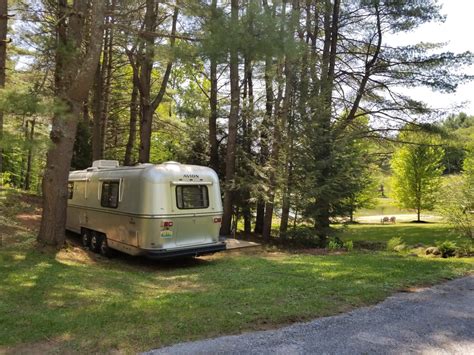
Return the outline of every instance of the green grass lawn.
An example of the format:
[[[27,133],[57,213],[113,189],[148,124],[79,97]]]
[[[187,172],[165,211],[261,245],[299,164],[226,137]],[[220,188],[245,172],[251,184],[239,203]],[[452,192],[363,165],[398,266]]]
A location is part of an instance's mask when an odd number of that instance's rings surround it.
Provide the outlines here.
[[[435,283],[445,279],[457,277],[473,271],[474,258],[439,259],[407,256],[389,252],[356,252],[314,256],[315,255],[251,250],[246,253],[222,253],[215,256],[186,261],[154,262],[145,259],[122,256],[108,260],[84,251],[74,245],[58,253],[42,253],[34,247],[34,230],[12,220],[14,214],[25,207],[18,202],[6,209],[0,200],[0,211],[5,218],[0,220],[0,233],[5,242],[0,250],[0,353],[5,350],[29,352],[33,350],[44,352],[106,352],[116,350],[127,352],[142,351],[182,341],[236,333],[248,330],[270,328],[297,321],[335,314],[357,307],[378,302],[394,292],[410,287]],[[349,230],[351,239],[395,235],[401,234],[403,225],[377,227],[355,226]],[[425,240],[425,225],[413,225],[409,235],[414,234],[413,240]],[[431,228],[441,236],[445,227]]]
[[[342,239],[346,240],[376,242],[382,242],[386,243],[389,239],[396,237],[401,237],[408,246],[412,246],[419,243],[427,245],[434,245],[437,241],[441,242],[447,240],[458,240],[457,235],[452,232],[447,224],[437,223],[416,224],[414,223],[400,223],[395,225],[387,224],[383,225],[379,224],[359,224],[351,225],[349,229],[344,232]]]
[[[462,275],[473,269],[473,259],[432,259],[407,257],[386,253],[354,253],[343,255],[320,256],[279,254],[233,255],[222,254],[218,257],[195,260],[184,264],[143,263],[129,259],[101,260],[92,263],[68,260],[62,252],[60,257],[26,249],[8,248],[0,252],[0,299],[0,344],[7,346],[51,340],[56,350],[62,351],[101,352],[112,349],[131,351],[145,350],[176,342],[269,327],[290,322],[338,313],[352,308],[377,302],[392,293],[406,287],[434,282]]]
[[[360,209],[355,213],[355,217],[365,216],[380,215],[386,215],[409,214],[413,214],[414,212],[413,210],[409,210],[400,208],[392,198],[387,197],[385,198],[376,198],[376,202],[374,207],[369,209]]]

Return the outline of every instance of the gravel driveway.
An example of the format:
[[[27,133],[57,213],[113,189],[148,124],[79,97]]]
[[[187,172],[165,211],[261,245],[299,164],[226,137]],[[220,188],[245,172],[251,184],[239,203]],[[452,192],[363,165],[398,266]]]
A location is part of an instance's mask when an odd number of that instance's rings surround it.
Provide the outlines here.
[[[323,353],[327,354],[410,353],[443,354],[449,353],[466,354],[474,354],[474,276],[468,276],[433,287],[406,293],[399,293],[374,306],[358,309],[342,315],[316,319],[307,323],[300,323],[275,330],[246,333],[235,336],[227,336],[206,340],[179,344],[169,347],[150,351],[145,354],[207,354],[211,353],[294,354]]]

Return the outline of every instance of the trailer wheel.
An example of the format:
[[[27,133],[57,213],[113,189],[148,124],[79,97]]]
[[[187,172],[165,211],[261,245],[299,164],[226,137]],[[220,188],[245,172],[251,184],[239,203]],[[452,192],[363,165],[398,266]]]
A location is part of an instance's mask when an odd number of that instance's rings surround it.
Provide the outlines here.
[[[90,248],[91,236],[91,231],[85,228],[82,228],[81,231],[81,242],[83,247],[86,248]]]
[[[104,234],[100,240],[99,251],[102,256],[108,257],[112,257],[113,255],[113,251],[108,245],[107,238]]]
[[[103,240],[102,235],[98,232],[94,231],[93,230],[91,234],[90,245],[90,250],[97,253],[98,252],[100,251],[100,246],[102,238]]]

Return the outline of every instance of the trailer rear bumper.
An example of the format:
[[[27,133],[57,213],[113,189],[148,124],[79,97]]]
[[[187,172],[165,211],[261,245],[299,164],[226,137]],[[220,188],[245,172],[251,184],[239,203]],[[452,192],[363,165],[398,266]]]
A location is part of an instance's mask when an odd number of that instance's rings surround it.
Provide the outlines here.
[[[148,250],[144,251],[144,255],[149,258],[154,259],[163,259],[176,257],[187,256],[200,256],[226,250],[226,243],[222,241],[217,243],[199,246],[196,246],[184,248],[174,249]]]

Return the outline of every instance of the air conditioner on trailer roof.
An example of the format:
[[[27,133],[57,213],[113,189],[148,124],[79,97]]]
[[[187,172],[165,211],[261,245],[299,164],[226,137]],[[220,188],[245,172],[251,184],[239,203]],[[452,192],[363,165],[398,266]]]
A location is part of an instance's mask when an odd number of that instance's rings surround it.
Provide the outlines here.
[[[93,162],[92,167],[95,168],[101,169],[106,168],[115,168],[119,167],[119,161],[115,160],[97,160]]]

